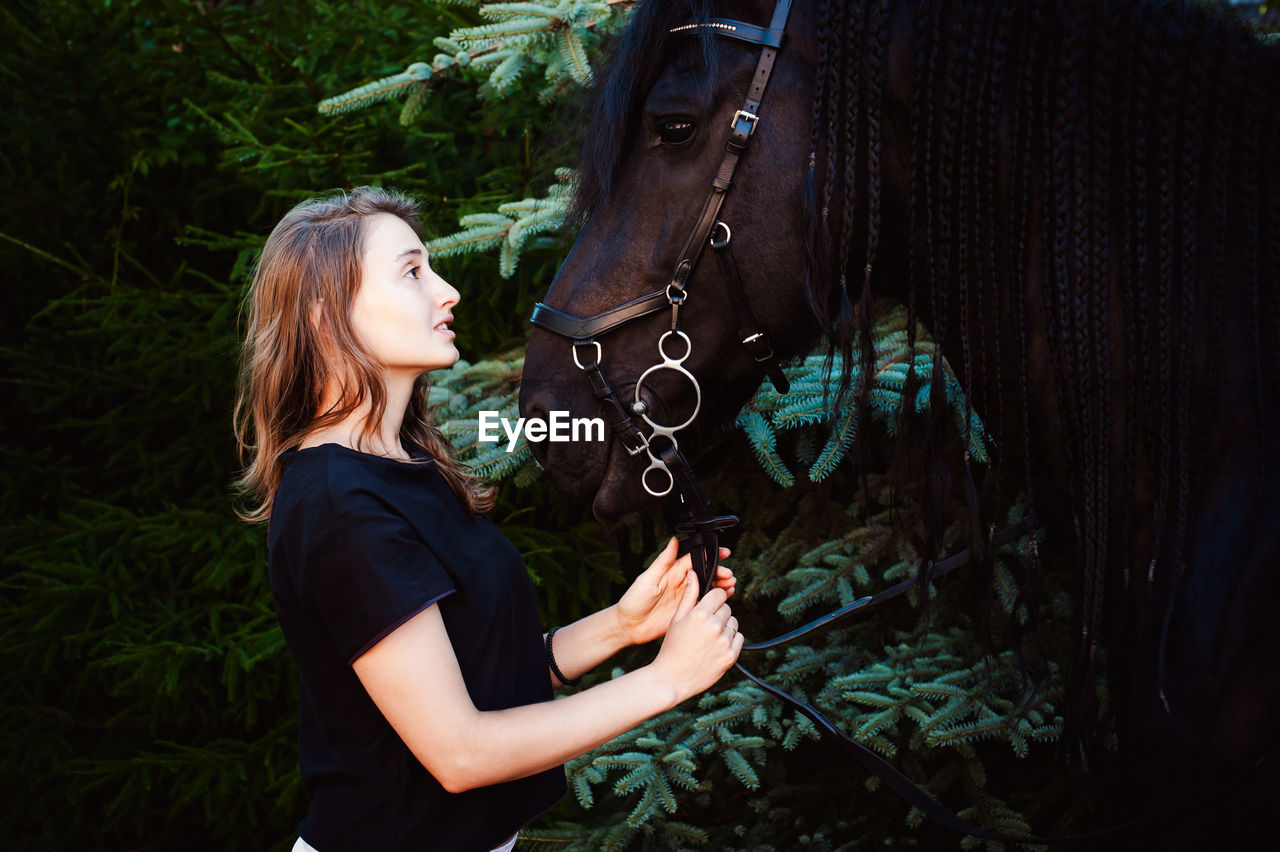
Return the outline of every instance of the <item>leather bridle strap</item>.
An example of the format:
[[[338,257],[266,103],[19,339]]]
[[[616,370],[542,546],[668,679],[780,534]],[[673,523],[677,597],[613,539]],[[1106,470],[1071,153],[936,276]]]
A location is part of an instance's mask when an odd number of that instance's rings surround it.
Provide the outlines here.
[[[734,514],[715,515],[700,487],[690,465],[678,448],[670,443],[660,451],[659,457],[672,473],[686,508],[685,518],[676,525],[680,550],[690,553],[694,569],[700,584],[700,598],[714,586],[719,555],[719,533],[738,524],[739,520]],[[700,545],[695,545],[695,537],[700,540]]]
[[[535,325],[572,340],[585,342],[633,320],[652,314],[668,307],[667,290],[661,289],[631,300],[600,314],[585,318],[575,316],[551,307],[541,302],[535,304],[530,320]]]
[[[591,339],[573,342],[574,359],[586,375],[591,385],[593,395],[605,410],[610,427],[617,436],[629,455],[636,455],[643,451],[647,445],[647,439],[639,430],[602,372],[599,361],[601,350],[598,343]],[[585,362],[579,358],[579,351],[587,353]],[[595,354],[590,354],[593,347]]]
[[[772,347],[767,334],[761,330],[748,301],[741,281],[741,277],[733,257],[728,226],[723,223],[718,223],[726,231],[724,239],[711,238],[711,245],[714,254],[719,260],[737,325],[739,341],[762,368],[779,394],[786,394],[789,390],[789,381]]]
[[[775,6],[775,17],[769,28],[764,28],[737,20],[717,18],[703,24],[694,23],[672,28],[670,32],[676,34],[696,34],[707,30],[717,37],[727,38],[777,49],[781,47],[784,32],[786,13],[781,24],[777,19],[777,10]]]
[[[710,192],[695,226],[681,251],[669,285],[683,291],[709,239],[740,159],[746,148],[759,120],[760,104],[771,75],[778,50],[782,43],[792,0],[778,0],[769,28],[765,30],[736,21],[721,19],[674,28],[671,32],[680,35],[698,35],[704,32],[761,45],[761,52],[743,107],[736,112],[731,123],[731,130],[719,168],[712,180]]]

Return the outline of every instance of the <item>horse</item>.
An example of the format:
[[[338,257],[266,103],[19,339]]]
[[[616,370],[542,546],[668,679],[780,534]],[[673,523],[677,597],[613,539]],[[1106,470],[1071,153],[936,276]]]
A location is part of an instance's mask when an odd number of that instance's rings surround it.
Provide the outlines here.
[[[849,383],[852,363],[868,364],[872,296],[893,296],[938,340],[994,441],[990,465],[965,459],[971,551],[989,551],[994,495],[1022,489],[1044,532],[1037,560],[1072,568],[1079,630],[1067,717],[1085,778],[1116,792],[1117,813],[1165,814],[1194,796],[1246,779],[1234,818],[1252,829],[1261,821],[1261,791],[1277,788],[1273,722],[1280,719],[1280,651],[1267,630],[1280,583],[1280,255],[1280,49],[1222,10],[1179,0],[799,0],[779,29],[773,0],[648,2],[635,9],[600,85],[587,132],[572,215],[582,229],[539,308],[580,319],[628,305],[626,323],[589,325],[591,351],[537,325],[530,337],[519,399],[522,416],[591,415],[629,395],[650,425],[679,423],[681,449],[705,445],[754,393],[770,364],[806,354],[821,342],[843,359],[836,403],[865,404],[868,383]],[[552,483],[608,521],[654,504],[658,492],[635,448],[620,438],[531,445]],[[1110,758],[1092,746],[1096,673],[1104,655],[1121,751]],[[741,345],[741,305],[770,350],[768,359]],[[763,65],[762,50],[775,50],[766,74],[757,112],[739,108]],[[709,236],[700,232],[700,202],[714,183],[722,194]],[[672,316],[631,309],[659,290],[672,297]],[[918,487],[938,505],[948,479],[930,472]],[[725,173],[727,142],[745,135],[751,144]],[[592,365],[607,369],[609,394],[582,376]],[[690,232],[726,252],[689,251]],[[940,425],[933,416],[919,426],[931,448]],[[940,411],[942,369],[933,369],[931,397]],[[684,345],[665,341],[677,318]]]

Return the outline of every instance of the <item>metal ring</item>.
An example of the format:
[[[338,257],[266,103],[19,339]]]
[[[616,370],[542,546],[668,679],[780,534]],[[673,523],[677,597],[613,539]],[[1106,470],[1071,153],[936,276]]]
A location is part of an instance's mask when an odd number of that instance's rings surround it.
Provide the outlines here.
[[[589,343],[595,345],[597,352],[596,363],[597,368],[602,362],[602,348],[598,341],[591,340],[585,341],[574,341],[571,347],[574,363],[582,370],[588,369],[582,365],[579,360],[577,354],[577,346]]]
[[[709,237],[709,243],[712,248],[719,249],[723,248],[729,244],[731,239],[731,231],[728,225],[724,221],[717,220],[714,224]],[[715,234],[717,228],[724,228],[724,236],[722,240],[717,240]]]
[[[659,353],[664,360],[663,364],[657,366],[678,366],[686,360],[691,352],[691,339],[682,331],[678,330],[664,332],[660,338],[658,344]],[[679,358],[673,358],[665,353],[663,346],[666,339],[673,334],[677,335],[684,340],[686,347],[686,352]]]
[[[684,374],[692,384],[695,395],[695,401],[692,413],[685,421],[678,425],[672,426],[665,426],[657,423],[645,412],[639,414],[643,421],[656,430],[659,430],[669,435],[687,427],[696,419],[700,409],[700,400],[701,396],[700,387],[695,377],[687,370],[678,364],[669,362],[649,367],[637,380],[634,387],[635,400],[640,400],[641,389],[645,380],[649,374],[657,370],[670,370]]]
[[[663,497],[670,493],[674,485],[674,477],[666,466],[660,460],[651,458],[653,463],[643,472],[641,477],[642,487],[652,496],[659,497]],[[647,480],[649,473],[655,470],[659,470],[668,477],[665,489],[657,490],[651,487]]]

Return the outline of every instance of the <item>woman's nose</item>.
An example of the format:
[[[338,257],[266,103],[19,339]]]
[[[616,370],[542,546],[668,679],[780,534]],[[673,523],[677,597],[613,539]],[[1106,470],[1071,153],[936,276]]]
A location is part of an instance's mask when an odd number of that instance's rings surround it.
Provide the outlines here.
[[[436,275],[439,297],[442,305],[452,305],[457,304],[460,300],[460,292],[441,276]]]

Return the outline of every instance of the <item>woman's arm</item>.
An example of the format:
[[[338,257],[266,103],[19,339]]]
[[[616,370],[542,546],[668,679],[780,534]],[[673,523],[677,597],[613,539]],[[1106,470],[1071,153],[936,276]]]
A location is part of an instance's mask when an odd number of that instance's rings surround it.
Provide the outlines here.
[[[689,553],[677,559],[678,541],[673,537],[654,561],[633,583],[618,603],[557,630],[553,638],[553,650],[557,666],[566,678],[574,680],[627,646],[649,642],[664,635],[683,594],[686,578],[691,576],[692,561]],[[735,579],[728,567],[720,566],[717,572],[716,586],[725,590],[728,596],[733,595]],[[720,547],[720,559],[730,556],[729,548]],[[549,672],[554,688],[563,684]]]
[[[721,589],[714,589],[698,602],[696,577],[686,588],[657,659],[645,667],[566,698],[498,711],[479,711],[472,705],[438,607],[434,604],[399,627],[353,663],[354,671],[381,712],[425,768],[449,791],[456,792],[523,777],[557,766],[632,728],[640,722],[712,686],[735,661],[743,643]]]

